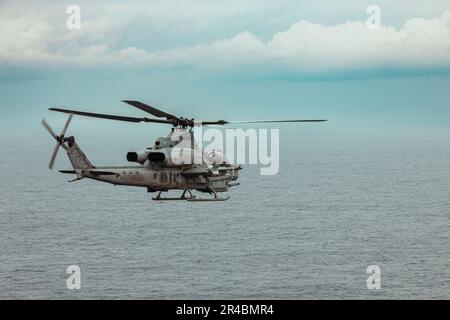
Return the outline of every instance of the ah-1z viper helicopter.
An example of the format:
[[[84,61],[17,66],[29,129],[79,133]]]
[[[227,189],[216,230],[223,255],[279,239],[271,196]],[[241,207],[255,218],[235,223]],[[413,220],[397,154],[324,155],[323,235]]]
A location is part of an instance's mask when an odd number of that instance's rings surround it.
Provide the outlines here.
[[[49,164],[51,170],[60,146],[65,150],[74,170],[60,170],[61,173],[76,174],[76,178],[68,182],[71,182],[87,178],[118,185],[146,187],[149,192],[158,192],[153,200],[220,201],[226,200],[230,197],[220,197],[218,192],[227,192],[230,187],[238,186],[238,172],[242,166],[228,163],[219,153],[213,153],[207,154],[197,146],[193,138],[193,127],[197,125],[217,125],[221,126],[233,123],[260,123],[283,122],[319,122],[327,120],[274,120],[252,121],[227,121],[223,120],[198,122],[188,118],[178,117],[138,101],[124,100],[124,102],[158,118],[120,116],[87,112],[57,108],[50,108],[49,110],[70,114],[60,134],[56,135],[47,122],[43,119],[42,124],[57,142]],[[168,136],[157,138],[153,146],[137,152],[128,152],[127,161],[136,162],[140,166],[125,166],[121,167],[95,166],[90,162],[75,140],[73,136],[66,137],[65,135],[73,115],[77,115],[104,119],[140,123],[138,122],[169,124],[173,127]],[[191,141],[191,151],[194,157],[201,157],[202,162],[185,163],[173,157],[173,150],[184,140]],[[181,196],[176,198],[161,198],[161,193],[170,190],[183,190]],[[203,192],[211,194],[212,198],[199,198],[193,195],[192,190]]]

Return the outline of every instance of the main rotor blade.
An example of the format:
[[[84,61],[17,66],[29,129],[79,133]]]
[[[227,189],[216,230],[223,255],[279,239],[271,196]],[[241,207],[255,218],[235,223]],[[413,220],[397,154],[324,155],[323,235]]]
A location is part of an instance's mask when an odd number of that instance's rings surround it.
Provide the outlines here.
[[[49,169],[53,169],[53,166],[59,149],[60,145],[60,144],[58,141],[57,143],[52,154],[49,164]]]
[[[54,132],[45,120],[46,119],[42,119],[41,123],[53,137],[55,140],[59,140],[58,139],[55,133]]]
[[[217,126],[222,125],[234,124],[259,123],[271,123],[292,122],[324,122],[329,120],[316,119],[308,120],[300,119],[302,120],[299,119],[295,120],[259,120],[239,121],[228,121],[224,120],[210,121],[201,121],[201,124],[206,126],[217,125]]]
[[[201,121],[201,124],[204,125],[225,125],[229,123],[228,121],[222,120],[212,121],[208,121],[204,120],[206,121]]]
[[[73,116],[73,113],[71,113],[68,118],[68,120],[67,120],[63,129],[60,134],[60,137],[64,137],[68,127],[70,123]]]
[[[164,118],[171,119],[180,120],[179,118],[171,114],[165,112],[154,107],[150,106],[138,101],[128,100],[121,100],[124,102],[152,115],[160,118]]]
[[[113,120],[121,121],[138,123],[141,122],[148,122],[159,123],[172,124],[172,122],[167,120],[157,119],[141,118],[125,116],[112,115],[96,113],[87,112],[72,110],[57,108],[49,108],[49,110],[59,112],[90,117],[106,119]]]
[[[329,120],[321,119],[309,119],[307,120],[299,119],[297,120],[266,120],[246,121],[226,121],[225,125],[226,124],[233,124],[260,123],[277,123],[300,122],[324,122]]]

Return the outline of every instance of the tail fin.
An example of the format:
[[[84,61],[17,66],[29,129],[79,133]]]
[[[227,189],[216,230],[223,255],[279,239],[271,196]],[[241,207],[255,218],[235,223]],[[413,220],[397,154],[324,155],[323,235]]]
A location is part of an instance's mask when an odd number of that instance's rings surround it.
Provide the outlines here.
[[[80,169],[88,169],[95,168],[95,167],[89,160],[76,142],[74,137],[68,137],[67,140],[68,149],[66,150],[72,166],[75,170]]]

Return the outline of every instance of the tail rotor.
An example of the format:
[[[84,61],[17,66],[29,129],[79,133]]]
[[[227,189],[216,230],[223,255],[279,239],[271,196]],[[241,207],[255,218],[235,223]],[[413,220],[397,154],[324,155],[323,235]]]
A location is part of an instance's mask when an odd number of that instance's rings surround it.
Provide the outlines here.
[[[55,133],[46,121],[43,119],[41,123],[47,130],[50,134],[56,141],[56,145],[51,156],[49,164],[49,169],[52,169],[58,152],[60,147],[62,146],[66,151],[68,147],[64,144],[65,140],[65,135],[72,118],[73,114],[70,114],[60,134],[56,135]]]

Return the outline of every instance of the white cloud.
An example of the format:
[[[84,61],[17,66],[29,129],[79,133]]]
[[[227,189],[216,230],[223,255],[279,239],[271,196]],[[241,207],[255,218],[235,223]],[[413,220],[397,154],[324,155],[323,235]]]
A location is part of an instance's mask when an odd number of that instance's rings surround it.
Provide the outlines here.
[[[269,55],[274,59],[292,67],[307,71],[324,70],[339,70],[384,67],[409,67],[413,68],[450,67],[450,11],[446,11],[441,17],[429,20],[416,18],[407,21],[402,29],[397,30],[392,27],[383,26],[378,30],[368,29],[365,23],[359,22],[350,22],[334,26],[324,26],[306,21],[300,21],[296,23],[287,31],[275,34],[267,44]]]
[[[83,20],[81,30],[65,30],[65,15],[43,14],[28,13],[24,15],[0,15],[0,63],[4,65],[79,65],[83,66],[117,64],[133,64],[162,67],[185,66],[204,68],[216,68],[251,67],[288,69],[296,72],[309,73],[328,71],[366,70],[376,68],[450,68],[450,10],[435,18],[430,19],[418,18],[407,20],[403,26],[399,28],[384,26],[377,30],[367,29],[365,22],[350,22],[329,26],[302,20],[293,24],[287,30],[273,34],[272,38],[266,41],[247,31],[240,32],[233,36],[210,42],[178,47],[174,46],[164,49],[140,47],[127,32],[134,21],[133,15],[117,15],[116,9],[114,19],[108,19],[107,15]],[[144,39],[146,30],[142,31]],[[151,37],[147,42],[152,42]]]

